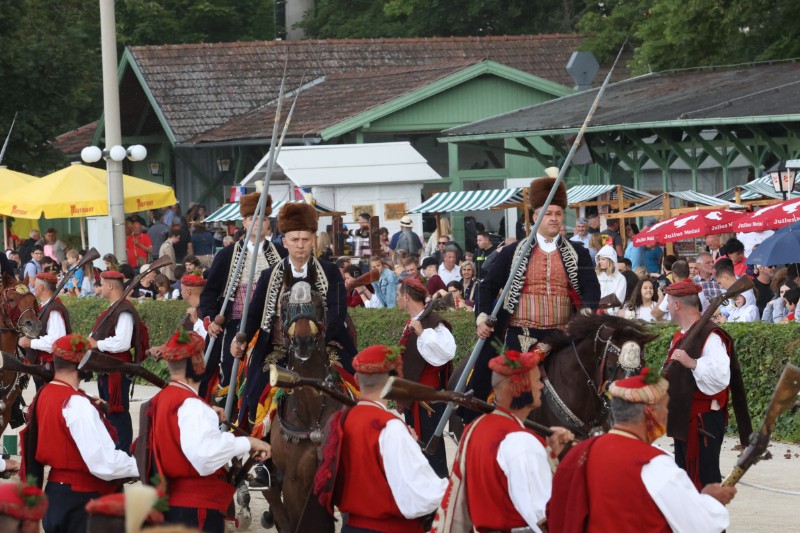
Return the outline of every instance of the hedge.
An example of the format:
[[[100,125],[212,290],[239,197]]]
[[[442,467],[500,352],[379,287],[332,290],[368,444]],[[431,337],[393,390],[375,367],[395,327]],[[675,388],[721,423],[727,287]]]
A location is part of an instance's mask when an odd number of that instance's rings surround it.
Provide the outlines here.
[[[760,424],[778,378],[785,364],[789,363],[800,366],[800,324],[770,324],[758,322],[747,324],[724,324],[724,328],[733,338],[743,374],[752,419],[755,427]],[[349,311],[358,329],[358,343],[361,348],[374,344],[396,344],[401,336],[408,316],[398,309],[372,309],[355,308]],[[186,307],[184,302],[176,301],[162,302],[148,301],[136,306],[150,330],[151,344],[156,345],[166,341],[179,323]],[[455,311],[441,314],[450,322],[458,348],[456,358],[468,357],[476,340],[474,318],[471,313]],[[105,302],[93,299],[68,299],[64,301],[70,311],[73,329],[81,333],[88,333],[100,312],[106,307]],[[659,338],[646,347],[646,360],[650,366],[661,366],[671,339],[677,328],[672,325],[652,325],[653,329],[659,333]],[[775,437],[793,442],[800,442],[800,412],[780,417],[776,428]],[[162,374],[165,369],[157,367]]]

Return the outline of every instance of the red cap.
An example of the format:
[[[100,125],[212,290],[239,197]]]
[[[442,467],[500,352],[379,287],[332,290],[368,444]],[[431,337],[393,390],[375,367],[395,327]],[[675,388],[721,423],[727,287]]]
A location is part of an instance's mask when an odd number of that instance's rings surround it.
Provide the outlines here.
[[[397,371],[398,375],[402,375],[402,358],[398,347],[391,348],[384,345],[373,345],[362,350],[353,360],[353,366],[356,372],[364,374],[374,374],[387,373],[393,370]]]
[[[677,296],[677,297],[693,295],[702,292],[702,287],[691,280],[687,279],[679,282],[673,283],[665,288],[664,291],[667,295]]]
[[[408,277],[400,278],[400,281],[407,286],[420,292],[426,293],[426,289],[422,284],[417,278]]]
[[[174,334],[163,346],[161,357],[168,362],[176,362],[191,358],[195,373],[199,375],[205,371],[204,353],[205,342],[201,336],[194,332],[188,332],[182,328]]]
[[[516,397],[525,392],[531,391],[530,375],[529,371],[537,366],[545,357],[547,353],[534,347],[534,351],[522,353],[515,350],[508,350],[502,355],[492,358],[489,362],[490,369],[494,372],[511,378],[513,395]]]
[[[125,493],[114,493],[90,500],[85,506],[87,513],[94,515],[102,515],[116,517],[125,517]],[[147,524],[161,524],[164,520],[164,515],[156,509],[152,509],[149,513],[146,520]]]
[[[117,271],[109,270],[107,270],[100,273],[102,279],[110,279],[123,280],[124,278],[123,274],[121,272]]]
[[[36,279],[40,279],[44,281],[53,285],[58,285],[58,278],[53,272],[49,272],[36,273]]]
[[[27,485],[20,482],[0,484],[0,514],[22,520],[40,521],[46,512],[47,504],[47,499],[42,490],[34,485]]]
[[[612,382],[608,390],[609,394],[613,397],[617,397],[633,403],[637,403],[654,404],[664,396],[668,390],[669,382],[661,376],[660,372],[654,369],[648,367],[644,367],[639,375]]]
[[[192,274],[187,274],[182,277],[180,281],[182,286],[193,287],[204,287],[207,281],[201,276],[196,275]]]
[[[52,347],[52,355],[74,363],[80,363],[82,359],[89,347],[88,339],[78,334],[68,334],[56,340]]]

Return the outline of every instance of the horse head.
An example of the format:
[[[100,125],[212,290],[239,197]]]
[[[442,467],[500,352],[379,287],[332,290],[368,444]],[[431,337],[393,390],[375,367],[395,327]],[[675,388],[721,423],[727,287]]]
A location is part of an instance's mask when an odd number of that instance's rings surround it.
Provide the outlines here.
[[[284,334],[284,339],[292,359],[298,360],[301,364],[307,362],[315,353],[325,353],[325,307],[321,296],[313,291],[307,282],[302,281],[294,284],[289,292],[285,293],[281,299],[280,312],[281,323]]]
[[[38,319],[38,304],[36,298],[30,291],[27,285],[16,281],[4,274],[0,298],[0,313],[2,317],[3,329],[11,331],[18,335],[24,335],[30,338],[37,338],[41,329],[41,325]]]

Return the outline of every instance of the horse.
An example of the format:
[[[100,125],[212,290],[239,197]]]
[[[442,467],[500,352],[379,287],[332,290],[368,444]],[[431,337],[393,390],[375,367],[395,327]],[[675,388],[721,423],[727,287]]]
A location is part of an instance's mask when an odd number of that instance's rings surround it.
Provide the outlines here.
[[[646,327],[626,319],[609,315],[587,315],[578,314],[569,322],[565,333],[555,335],[548,339],[550,350],[540,367],[544,388],[542,392],[542,407],[533,411],[529,418],[547,426],[564,426],[582,439],[608,429],[610,413],[604,393],[607,386],[611,381],[634,375],[641,370],[644,360],[644,346],[657,338],[658,334],[648,331]],[[448,385],[448,390],[453,390],[466,363],[465,359],[459,363]],[[459,439],[463,426],[459,418],[455,415],[450,418],[450,427]]]
[[[4,352],[17,355],[21,359],[24,355],[18,347],[18,342],[21,335],[31,338],[36,338],[40,332],[41,326],[38,316],[38,304],[36,298],[30,291],[27,284],[18,281],[7,273],[3,273],[0,285],[0,348]],[[21,393],[27,385],[29,376],[3,370],[0,385],[0,434],[4,431],[14,415],[16,402],[21,401]],[[21,410],[16,414],[21,415]]]
[[[295,532],[302,518],[304,529],[321,533],[334,532],[334,520],[319,503],[312,491],[313,481],[319,462],[320,448],[324,440],[324,432],[331,416],[344,406],[308,386],[289,390],[279,403],[270,431],[273,462],[283,481],[276,486],[262,492],[270,505],[275,526],[279,532]],[[304,377],[333,380],[338,376],[331,366],[325,342],[325,308],[323,298],[305,282],[297,282],[281,299],[279,318],[288,359],[288,367]],[[267,528],[270,524],[265,512],[261,525]]]

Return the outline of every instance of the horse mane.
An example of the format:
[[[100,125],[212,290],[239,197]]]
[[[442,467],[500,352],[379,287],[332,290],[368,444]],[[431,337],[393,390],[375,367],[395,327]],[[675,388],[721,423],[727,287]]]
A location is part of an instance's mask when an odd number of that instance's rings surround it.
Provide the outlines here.
[[[12,287],[20,283],[17,279],[6,272],[2,272],[2,287]]]
[[[614,331],[613,335],[614,339],[618,337],[619,332],[624,332],[626,338],[639,342],[646,343],[654,339],[654,334],[648,330],[646,326],[638,324],[627,319],[612,315],[578,315],[569,322],[565,337],[570,340],[578,341],[586,338],[594,338],[600,328],[604,326]]]

